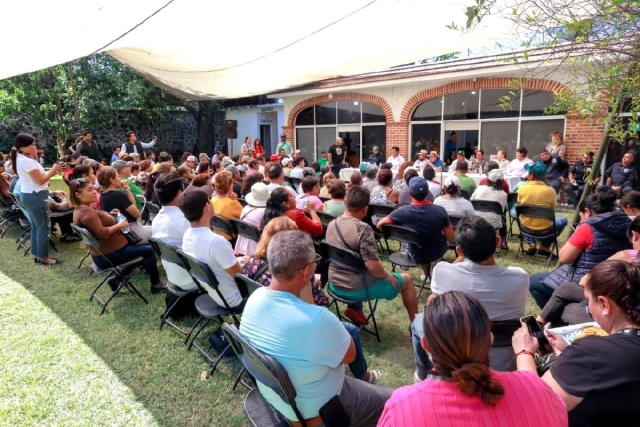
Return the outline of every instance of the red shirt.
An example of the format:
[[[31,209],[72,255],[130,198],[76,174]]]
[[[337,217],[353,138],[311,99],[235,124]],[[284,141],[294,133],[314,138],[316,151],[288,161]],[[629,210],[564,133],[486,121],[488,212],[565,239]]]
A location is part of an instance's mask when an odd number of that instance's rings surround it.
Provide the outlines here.
[[[290,209],[286,211],[286,215],[295,222],[299,229],[310,234],[311,236],[316,237],[321,236],[323,232],[323,228],[322,224],[313,221],[307,217],[303,211],[295,209]]]
[[[390,399],[386,402],[384,410],[377,427],[392,427],[396,426],[409,427],[436,426],[461,427],[532,427],[536,426],[563,427],[568,425],[568,417],[565,403],[536,374],[524,371],[506,372],[498,372],[491,370],[491,374],[505,389],[504,396],[495,406],[483,403],[479,397],[466,395],[456,387],[454,382],[428,379],[413,385],[402,387],[394,391]]]
[[[264,149],[262,145],[254,147],[254,159],[257,159],[257,157],[263,155],[264,153]]]
[[[584,250],[593,248],[594,240],[593,233],[590,225],[583,223],[578,226],[575,231],[571,236],[567,242],[570,243],[575,247]]]
[[[507,194],[509,194],[510,191],[509,186],[507,182],[503,180],[503,191]],[[479,185],[488,185],[488,178],[483,178],[479,181]]]

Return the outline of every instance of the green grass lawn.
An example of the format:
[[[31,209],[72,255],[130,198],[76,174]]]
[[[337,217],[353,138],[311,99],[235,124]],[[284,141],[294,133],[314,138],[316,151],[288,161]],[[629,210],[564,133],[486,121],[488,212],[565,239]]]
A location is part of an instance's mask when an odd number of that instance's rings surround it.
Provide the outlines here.
[[[177,334],[170,330],[158,331],[159,318],[165,308],[163,295],[150,295],[148,278],[139,274],[134,275],[134,282],[149,301],[149,306],[126,292],[115,298],[103,316],[99,316],[99,306],[87,300],[99,278],[85,267],[78,269],[78,263],[85,251],[81,244],[60,244],[58,256],[65,264],[55,267],[36,265],[16,249],[15,239],[18,233],[16,228],[0,241],[0,356],[0,426],[85,426],[89,425],[166,426],[194,426],[204,425],[237,426],[247,425],[242,408],[242,398],[246,391],[241,386],[233,393],[230,388],[241,365],[231,358],[225,360],[212,377],[202,382],[201,373],[211,368],[196,351],[187,352]],[[383,371],[380,384],[394,388],[411,383],[414,367],[406,313],[400,301],[380,301],[377,317],[381,333],[382,344],[367,334],[363,335],[364,351],[370,367]],[[530,273],[545,271],[544,266],[525,257],[515,262],[516,241],[512,239],[509,253],[503,252],[498,260],[502,265],[518,265]],[[531,297],[526,311],[531,314],[538,312]],[[62,189],[62,181],[53,181],[52,189]],[[419,269],[411,269],[414,280],[419,281]],[[425,303],[429,293],[423,292],[420,303]],[[566,240],[566,230],[560,238],[560,245]]]

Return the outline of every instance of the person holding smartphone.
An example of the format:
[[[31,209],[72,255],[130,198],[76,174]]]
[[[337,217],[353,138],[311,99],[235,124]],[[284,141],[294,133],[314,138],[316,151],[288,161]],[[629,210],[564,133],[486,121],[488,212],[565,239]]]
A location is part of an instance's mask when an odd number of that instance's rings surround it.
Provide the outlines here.
[[[606,260],[597,265],[581,279],[580,284],[588,301],[588,311],[608,336],[589,336],[578,339],[570,345],[561,337],[547,330],[548,339],[558,356],[541,379],[563,399],[569,412],[569,424],[573,426],[599,426],[604,425],[627,426],[637,425],[640,414],[640,397],[637,392],[640,388],[640,294],[640,266],[620,260]],[[539,349],[538,340],[530,334],[529,328],[523,323],[521,328],[514,333],[512,344],[517,360],[518,371],[536,372],[535,354]]]
[[[49,208],[47,202],[49,194],[48,188],[49,180],[58,173],[65,171],[67,167],[61,163],[55,163],[47,173],[37,159],[37,147],[35,138],[31,135],[26,133],[19,133],[14,140],[14,145],[11,150],[11,163],[21,183],[21,191],[20,200],[28,214],[28,218],[31,225],[31,233],[30,237],[31,253],[34,257],[34,262],[43,265],[52,265],[61,264],[60,260],[49,256],[49,218],[48,214]]]

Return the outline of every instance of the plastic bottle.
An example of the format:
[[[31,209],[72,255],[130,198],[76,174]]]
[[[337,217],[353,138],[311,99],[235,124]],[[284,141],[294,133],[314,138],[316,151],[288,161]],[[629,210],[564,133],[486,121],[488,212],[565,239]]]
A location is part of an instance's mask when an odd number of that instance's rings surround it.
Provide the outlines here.
[[[126,220],[126,218],[123,214],[119,213],[116,217],[116,221],[119,223],[125,220]],[[127,233],[131,230],[130,229],[129,227],[125,227],[121,229],[122,233],[126,234]]]

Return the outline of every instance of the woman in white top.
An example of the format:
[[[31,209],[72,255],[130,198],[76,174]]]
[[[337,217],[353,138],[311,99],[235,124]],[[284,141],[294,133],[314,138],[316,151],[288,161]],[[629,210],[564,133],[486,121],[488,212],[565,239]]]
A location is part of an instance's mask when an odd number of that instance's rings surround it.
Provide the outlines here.
[[[471,196],[471,200],[493,201],[499,203],[503,211],[504,211],[507,201],[507,195],[503,190],[503,183],[504,175],[502,171],[498,169],[494,169],[489,172],[487,185],[479,185]],[[502,216],[492,212],[486,212],[478,211],[476,215],[484,217],[495,229],[503,227]]]
[[[35,137],[25,133],[19,133],[15,138],[11,153],[12,164],[20,180],[21,186],[21,192],[20,199],[24,208],[27,212],[31,223],[31,234],[30,238],[31,250],[35,262],[45,265],[54,265],[62,262],[49,256],[49,223],[47,197],[48,199],[48,182],[52,177],[67,168],[62,164],[55,163],[48,173],[37,160],[37,149]]]
[[[441,193],[442,188],[440,184],[432,181],[435,179],[435,172],[434,168],[430,165],[426,165],[423,169],[423,177],[427,182],[429,187],[429,191],[433,196],[434,198],[438,197]]]
[[[434,204],[444,207],[449,217],[462,218],[475,215],[476,213],[470,201],[465,199],[460,196],[460,181],[455,175],[450,175],[445,179],[442,190],[444,194],[435,199]]]
[[[527,157],[528,150],[523,147],[519,147],[516,151],[516,158],[513,160],[511,162],[507,168],[506,173],[507,176],[518,176],[523,177],[529,174],[528,173],[525,168],[526,164],[532,165],[534,162]]]
[[[265,211],[266,203],[269,198],[268,186],[262,182],[258,182],[253,185],[250,192],[245,195],[245,199],[248,204],[241,210],[240,220],[244,221],[260,229],[261,224]],[[256,250],[257,242],[242,236],[238,236],[234,250],[235,255],[253,256]]]

